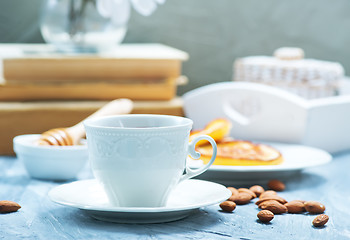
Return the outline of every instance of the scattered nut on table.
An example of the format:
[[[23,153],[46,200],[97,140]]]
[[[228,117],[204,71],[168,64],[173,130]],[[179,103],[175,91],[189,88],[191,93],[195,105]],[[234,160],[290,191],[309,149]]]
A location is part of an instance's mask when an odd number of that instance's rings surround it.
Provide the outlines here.
[[[306,211],[304,204],[304,201],[298,200],[294,200],[284,204],[287,208],[288,213],[301,213]]]
[[[236,207],[236,203],[232,201],[225,201],[223,202],[219,205],[222,210],[226,212],[230,212],[234,211]]]
[[[286,213],[288,208],[279,202],[275,200],[267,200],[269,201],[265,201],[260,204],[259,207],[264,210],[268,210],[274,213],[275,214],[279,214]]]
[[[313,226],[317,227],[321,227],[325,225],[328,221],[329,220],[329,216],[325,215],[326,214],[322,214],[317,216],[316,217],[313,221],[313,223],[312,221]]]
[[[12,201],[2,200],[4,201],[0,201],[0,213],[9,213],[19,211],[17,210],[21,208],[21,206],[17,203]]]
[[[259,199],[256,203],[256,205],[258,205],[263,202],[269,200],[275,200],[281,203],[282,204],[288,203],[286,202],[288,201],[283,198],[277,195],[270,195],[272,196],[267,196],[260,198]]]
[[[257,215],[257,216],[261,222],[265,222],[263,223],[270,222],[274,217],[274,213],[268,210],[261,210]]]
[[[247,194],[251,195],[251,199],[253,199],[257,197],[255,193],[247,188],[239,188],[238,191],[240,193],[249,193]]]
[[[238,205],[242,205],[250,203],[251,199],[252,199],[252,195],[248,193],[242,192],[241,191],[238,195],[232,196],[231,196],[229,200],[230,200],[234,202]]]
[[[304,203],[304,208],[305,206],[306,211],[312,214],[320,214],[324,212],[325,211],[325,207],[322,203],[315,201],[308,201]]]
[[[277,195],[276,191],[272,190],[266,190],[268,191],[264,191],[264,192],[260,194],[259,199],[265,198],[269,196],[272,196]]]
[[[265,190],[262,186],[258,185],[253,185],[255,186],[252,186],[248,189],[255,193],[258,198]]]
[[[227,187],[227,189],[231,191],[232,195],[238,195],[239,193],[237,189],[233,187]]]
[[[279,180],[273,179],[275,180],[270,180],[268,183],[268,188],[275,191],[284,191],[285,189],[285,184]]]

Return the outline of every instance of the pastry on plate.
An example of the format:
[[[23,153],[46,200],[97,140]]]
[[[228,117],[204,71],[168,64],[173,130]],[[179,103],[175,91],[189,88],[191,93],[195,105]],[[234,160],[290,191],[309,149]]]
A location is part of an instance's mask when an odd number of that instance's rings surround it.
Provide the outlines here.
[[[244,166],[271,165],[277,165],[283,163],[283,157],[281,153],[276,149],[268,145],[264,144],[256,144],[249,141],[235,140],[229,140],[227,141],[217,142],[217,155],[216,159],[213,164],[214,165]],[[205,164],[208,163],[211,158],[212,154],[212,149],[211,145],[204,145],[202,146],[197,146],[196,149],[201,155],[201,159]]]
[[[194,131],[192,131],[189,140],[191,141],[196,137],[202,135],[207,135],[211,137],[217,142],[223,139],[228,135],[230,131],[232,126],[231,122],[226,119],[221,118],[223,119],[215,119],[205,126],[205,128],[200,130]],[[205,145],[209,142],[205,140],[201,140],[195,145],[198,146]]]

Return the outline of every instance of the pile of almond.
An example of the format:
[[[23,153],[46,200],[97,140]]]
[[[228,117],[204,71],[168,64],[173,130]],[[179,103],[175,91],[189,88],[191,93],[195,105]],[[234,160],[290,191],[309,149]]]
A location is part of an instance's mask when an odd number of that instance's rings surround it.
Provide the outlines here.
[[[285,184],[278,180],[271,180],[268,184],[269,190],[265,191],[264,187],[257,185],[252,186],[249,188],[241,188],[237,189],[233,187],[228,187],[232,194],[230,198],[226,201],[220,204],[221,210],[228,212],[232,212],[236,207],[236,205],[242,205],[250,203],[252,199],[259,198],[255,203],[261,210],[257,215],[257,216],[261,222],[270,222],[274,218],[274,214],[294,213],[301,213],[308,212],[311,214],[322,214],[317,216],[312,223],[315,227],[321,227],[325,225],[328,221],[329,217],[327,215],[323,214],[325,210],[325,206],[321,203],[314,201],[294,200],[289,202],[277,194],[277,191],[283,191],[285,188]]]

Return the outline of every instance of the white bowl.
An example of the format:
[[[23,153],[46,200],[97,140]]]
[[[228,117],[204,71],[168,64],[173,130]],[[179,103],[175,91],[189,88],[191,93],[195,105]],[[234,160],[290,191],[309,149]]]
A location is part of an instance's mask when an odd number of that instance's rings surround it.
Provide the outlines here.
[[[88,159],[88,152],[86,143],[74,146],[43,146],[35,144],[36,140],[38,140],[41,134],[29,134],[17,136],[13,139],[14,147],[14,151],[19,159],[23,162],[26,169],[29,175],[34,178],[53,180],[66,180],[75,178],[85,165]]]

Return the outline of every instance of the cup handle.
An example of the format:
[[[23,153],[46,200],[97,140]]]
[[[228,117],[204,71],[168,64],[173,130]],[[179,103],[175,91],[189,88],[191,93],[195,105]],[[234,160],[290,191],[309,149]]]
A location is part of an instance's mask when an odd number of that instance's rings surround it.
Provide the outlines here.
[[[195,151],[195,147],[197,143],[201,140],[207,140],[212,145],[213,149],[213,153],[211,159],[208,164],[205,165],[199,168],[200,169],[192,170],[186,163],[186,173],[180,177],[180,182],[182,181],[196,176],[199,175],[208,169],[213,163],[216,157],[217,153],[217,146],[215,141],[212,137],[205,135],[200,135],[202,136],[195,137],[189,144],[188,151],[190,156],[195,159],[199,159],[201,155],[200,153]]]

